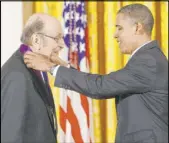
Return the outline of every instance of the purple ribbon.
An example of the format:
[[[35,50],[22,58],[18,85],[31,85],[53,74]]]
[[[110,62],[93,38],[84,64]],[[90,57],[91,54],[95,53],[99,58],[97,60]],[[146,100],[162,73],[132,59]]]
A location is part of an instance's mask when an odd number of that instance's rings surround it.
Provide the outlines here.
[[[30,47],[24,44],[21,44],[20,48],[19,49],[23,56],[27,51],[32,51]],[[42,74],[41,76],[40,71],[34,70],[36,73],[37,75],[38,73],[38,77],[39,75],[42,80],[42,76],[43,74],[44,81],[45,79],[45,83],[47,83],[47,84],[50,88],[49,84],[48,77],[46,72],[42,72]]]
[[[52,93],[51,90],[49,83],[48,77],[46,72],[42,72],[42,75],[41,75],[40,71],[34,70],[34,71],[38,77],[42,80],[43,80],[42,77],[43,74],[43,77],[45,81],[46,85],[47,83],[48,91]],[[21,44],[20,48],[19,49],[23,56],[27,51],[32,51],[30,47],[24,44]]]
[[[19,49],[20,51],[23,55],[28,51],[33,51],[29,48],[31,47],[26,46],[28,45],[22,44],[21,45]]]

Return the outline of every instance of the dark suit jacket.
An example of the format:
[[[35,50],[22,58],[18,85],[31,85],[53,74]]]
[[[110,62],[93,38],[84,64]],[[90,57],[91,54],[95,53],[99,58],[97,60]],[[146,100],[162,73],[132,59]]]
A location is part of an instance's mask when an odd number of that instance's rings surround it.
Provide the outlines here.
[[[168,143],[168,62],[166,58],[159,47],[157,41],[153,41],[148,44],[144,46],[135,53],[124,68],[115,72],[111,72],[110,74],[104,75],[91,74],[80,72],[74,69],[69,69],[62,66],[58,69],[55,82],[55,86],[72,90],[76,91],[85,95],[92,98],[99,99],[103,99],[116,98],[118,118],[118,122],[116,136],[116,142],[119,143]]]
[[[51,94],[47,90],[43,81],[36,75],[34,71],[27,68],[24,63],[21,53],[17,50],[7,62],[2,66],[1,73],[1,142],[4,143],[56,143],[56,131],[54,128],[54,123],[51,110],[55,112],[53,98]]]

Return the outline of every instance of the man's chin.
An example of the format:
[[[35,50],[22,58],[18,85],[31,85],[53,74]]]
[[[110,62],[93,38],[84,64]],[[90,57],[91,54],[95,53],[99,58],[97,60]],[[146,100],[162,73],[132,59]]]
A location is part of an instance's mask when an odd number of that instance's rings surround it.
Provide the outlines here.
[[[120,47],[120,49],[121,53],[125,54],[126,50],[125,49]]]
[[[121,49],[121,53],[126,54],[130,54],[127,49],[119,48]]]

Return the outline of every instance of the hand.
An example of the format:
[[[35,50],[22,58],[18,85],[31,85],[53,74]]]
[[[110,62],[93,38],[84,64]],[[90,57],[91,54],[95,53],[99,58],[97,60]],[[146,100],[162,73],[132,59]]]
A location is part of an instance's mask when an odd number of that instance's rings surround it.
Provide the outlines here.
[[[29,51],[25,53],[24,56],[24,62],[28,68],[31,68],[37,70],[48,72],[50,71],[51,67],[55,66],[57,64],[52,63],[48,57],[47,56],[32,52]]]
[[[53,49],[51,55],[50,56],[50,60],[51,62],[57,64],[55,65],[59,65],[67,67],[68,65],[68,63],[67,63],[60,58],[59,58],[58,54],[58,50],[57,49]]]

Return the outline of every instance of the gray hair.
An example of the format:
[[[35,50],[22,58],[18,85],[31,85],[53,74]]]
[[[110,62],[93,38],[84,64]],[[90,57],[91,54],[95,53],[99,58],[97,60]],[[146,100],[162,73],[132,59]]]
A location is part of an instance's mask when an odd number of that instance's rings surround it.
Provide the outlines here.
[[[152,14],[150,10],[149,10],[147,6],[140,4],[130,4],[132,5],[128,5],[123,7],[119,10],[117,14],[122,13],[127,16],[128,16],[136,22],[139,22],[143,24],[144,28],[144,29],[147,33],[151,35],[154,23],[154,19]]]
[[[31,22],[28,21],[28,22],[25,26],[24,28],[20,39],[22,43],[27,45],[31,45],[31,35],[32,37],[33,33],[40,32],[42,31],[44,27],[44,23],[40,18],[36,18],[36,19],[31,21],[30,19]]]

